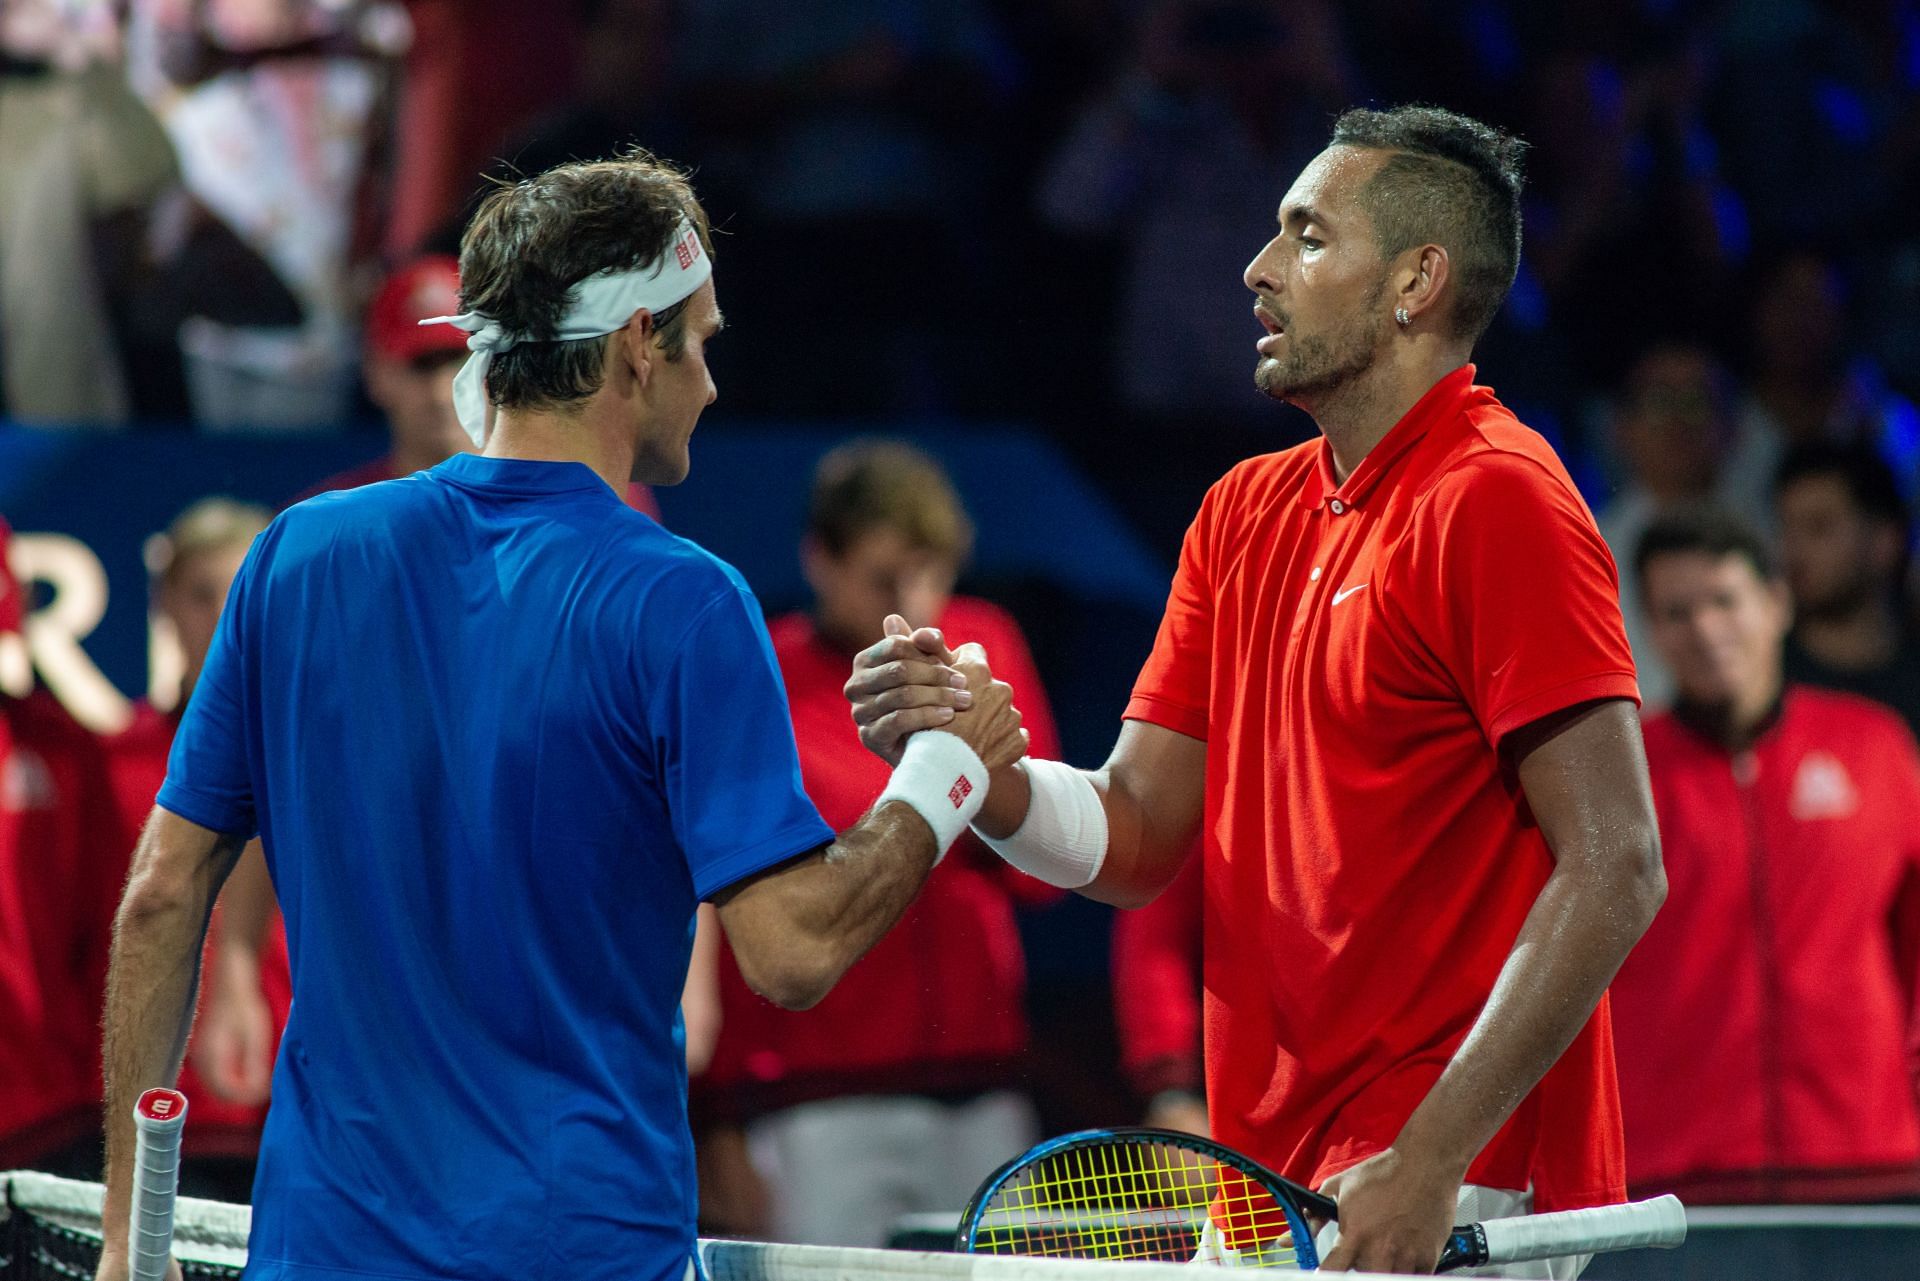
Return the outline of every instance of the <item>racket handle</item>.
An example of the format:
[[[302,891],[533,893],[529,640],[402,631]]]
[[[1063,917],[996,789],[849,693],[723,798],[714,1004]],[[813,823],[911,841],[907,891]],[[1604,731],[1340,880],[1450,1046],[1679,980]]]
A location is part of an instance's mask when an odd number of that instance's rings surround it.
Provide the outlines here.
[[[181,1133],[187,1111],[187,1099],[175,1089],[155,1088],[142,1093],[134,1110],[136,1140],[129,1247],[130,1281],[164,1281],[169,1265],[180,1159]]]
[[[1496,1219],[1456,1229],[1441,1257],[1437,1271],[1639,1248],[1672,1248],[1683,1243],[1688,1229],[1683,1205],[1675,1196],[1667,1195],[1645,1201],[1545,1214]]]

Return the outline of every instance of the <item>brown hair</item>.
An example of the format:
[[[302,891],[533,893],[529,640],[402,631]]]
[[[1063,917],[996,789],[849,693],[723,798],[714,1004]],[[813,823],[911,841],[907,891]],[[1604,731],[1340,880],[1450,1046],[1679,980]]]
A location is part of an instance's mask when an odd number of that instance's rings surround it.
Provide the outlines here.
[[[272,522],[272,514],[266,507],[217,496],[200,499],[179,514],[163,532],[148,539],[142,554],[155,583],[166,584],[184,563],[201,554],[234,548],[245,548]]]
[[[830,555],[841,556],[863,535],[883,528],[898,532],[911,546],[963,562],[972,550],[973,527],[946,473],[932,457],[899,441],[863,440],[842,445],[828,453],[816,468],[807,528]]]
[[[521,339],[515,346],[494,356],[487,379],[490,402],[500,408],[538,408],[578,402],[600,389],[607,337],[558,342],[553,336],[566,315],[571,290],[580,280],[607,270],[644,270],[667,253],[681,218],[690,221],[711,256],[712,248],[707,217],[682,172],[637,147],[610,160],[565,164],[490,193],[480,205],[461,242],[460,269],[462,306],[488,317]],[[685,345],[684,303],[656,315],[658,341],[668,360],[677,359]]]

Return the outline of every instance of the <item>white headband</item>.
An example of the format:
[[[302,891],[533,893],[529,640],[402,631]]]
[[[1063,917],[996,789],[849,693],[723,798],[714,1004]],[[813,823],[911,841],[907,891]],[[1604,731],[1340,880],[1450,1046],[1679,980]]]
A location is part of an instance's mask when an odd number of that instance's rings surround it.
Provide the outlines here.
[[[571,288],[569,309],[553,336],[542,341],[572,341],[604,336],[622,329],[640,308],[657,314],[685,300],[711,277],[712,265],[693,226],[683,217],[668,249],[654,266],[644,271],[606,271],[583,279]],[[483,314],[471,311],[421,320],[421,326],[447,323],[470,334],[467,346],[471,354],[454,380],[454,402],[461,424],[478,447],[484,445],[487,429],[486,377],[494,354],[512,348],[526,336],[508,332]]]

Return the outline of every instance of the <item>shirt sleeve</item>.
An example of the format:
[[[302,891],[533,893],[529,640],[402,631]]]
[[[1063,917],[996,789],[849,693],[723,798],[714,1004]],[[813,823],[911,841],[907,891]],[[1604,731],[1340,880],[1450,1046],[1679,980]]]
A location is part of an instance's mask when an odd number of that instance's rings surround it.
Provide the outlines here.
[[[1221,501],[1221,485],[1210,492],[1185,537],[1163,618],[1150,656],[1137,679],[1123,718],[1145,721],[1197,739],[1208,738],[1214,608],[1211,578],[1212,526]]]
[[[1546,715],[1598,698],[1640,699],[1622,619],[1616,565],[1583,501],[1563,474],[1521,454],[1478,456],[1441,483],[1415,533],[1415,581],[1440,584],[1439,592],[1411,587],[1395,595],[1408,602],[1417,636],[1452,679],[1491,744]]]
[[[669,817],[699,898],[705,899],[735,882],[832,841],[834,834],[804,791],[791,715],[765,625],[752,594],[734,587],[710,602],[687,630],[649,703],[649,727],[662,768]]]
[[[210,830],[250,837],[258,830],[255,800],[249,765],[246,614],[264,538],[256,540],[232,585],[201,674],[196,681],[169,754],[167,776],[155,800],[160,807]]]

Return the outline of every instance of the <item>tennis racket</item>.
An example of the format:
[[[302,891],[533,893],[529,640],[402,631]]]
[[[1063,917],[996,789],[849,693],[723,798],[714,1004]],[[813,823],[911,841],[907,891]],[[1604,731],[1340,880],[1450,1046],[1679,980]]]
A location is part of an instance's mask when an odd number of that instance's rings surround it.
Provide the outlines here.
[[[955,1245],[961,1252],[1113,1260],[1140,1260],[1316,1270],[1321,1262],[1314,1241],[1314,1223],[1338,1220],[1336,1203],[1209,1139],[1171,1131],[1125,1127],[1078,1132],[1040,1144],[996,1170],[975,1194],[962,1217]],[[1455,1227],[1435,1271],[1633,1248],[1678,1246],[1686,1234],[1685,1213],[1678,1199],[1668,1196],[1645,1202],[1496,1220]]]
[[[155,1088],[141,1094],[134,1111],[136,1139],[129,1249],[131,1281],[165,1281],[170,1257],[180,1158],[181,1132],[187,1112],[187,1099],[175,1089]]]

